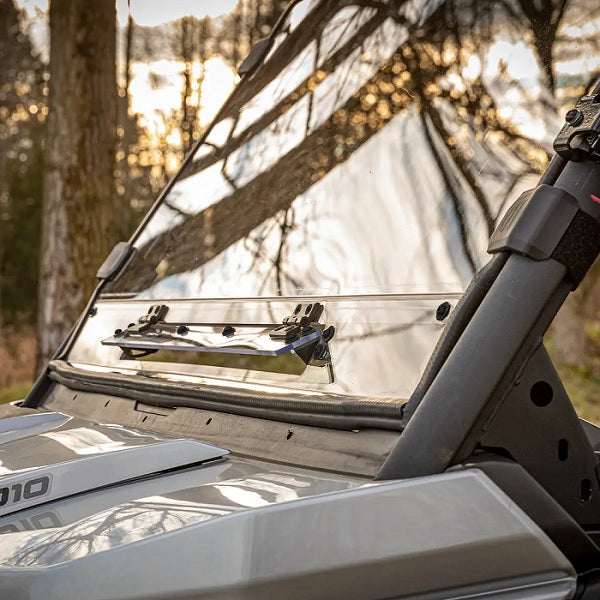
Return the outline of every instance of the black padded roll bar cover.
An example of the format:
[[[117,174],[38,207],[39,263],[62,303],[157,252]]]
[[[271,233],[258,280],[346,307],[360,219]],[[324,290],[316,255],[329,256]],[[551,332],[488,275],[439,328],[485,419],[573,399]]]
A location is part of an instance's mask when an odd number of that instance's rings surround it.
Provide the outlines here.
[[[534,189],[524,192],[511,206],[491,236],[488,248],[489,253],[495,253],[503,251],[512,251],[538,261],[550,258],[555,251],[578,211],[578,201],[568,193],[558,188],[543,184]]]
[[[109,281],[112,280],[124,265],[131,255],[133,251],[133,246],[127,242],[118,242],[99,268],[96,275],[97,279]]]

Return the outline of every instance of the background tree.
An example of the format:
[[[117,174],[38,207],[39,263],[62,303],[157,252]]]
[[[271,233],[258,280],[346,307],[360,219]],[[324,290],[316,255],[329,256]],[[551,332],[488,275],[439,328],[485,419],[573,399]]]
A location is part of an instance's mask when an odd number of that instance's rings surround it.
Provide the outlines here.
[[[556,84],[554,71],[553,54],[557,33],[568,4],[568,0],[540,0],[536,2],[529,0],[519,0],[518,4],[522,12],[528,21],[533,35],[534,45],[542,66],[549,89],[554,92]]]
[[[117,112],[116,67],[116,11],[114,2],[88,2],[84,0],[52,0],[50,7],[50,95],[43,214],[43,229],[40,275],[38,332],[38,365],[42,365],[51,355],[76,320],[93,288],[95,271],[118,238],[114,225],[116,212],[114,178]]]
[[[199,116],[202,105],[202,89],[205,77],[206,63],[209,56],[209,43],[211,32],[209,18],[197,19],[190,17],[184,17],[179,22],[179,35],[177,40],[180,54],[180,58],[183,64],[183,84],[180,122],[182,146],[182,159],[186,154],[200,135]]]
[[[43,168],[43,142],[46,110],[46,71],[21,23],[21,16],[12,0],[0,0],[0,339],[12,329],[24,327],[35,320],[36,309],[40,214]]]
[[[166,184],[167,178],[162,165],[158,167],[148,160],[153,145],[139,115],[132,110],[131,84],[133,73],[133,45],[137,37],[138,27],[129,11],[126,27],[121,33],[122,60],[121,67],[121,75],[118,85],[117,149],[116,156],[115,183],[119,214],[119,222],[115,223],[120,239],[128,239],[143,215],[151,205],[162,187]],[[155,169],[159,172],[159,177],[154,173]]]

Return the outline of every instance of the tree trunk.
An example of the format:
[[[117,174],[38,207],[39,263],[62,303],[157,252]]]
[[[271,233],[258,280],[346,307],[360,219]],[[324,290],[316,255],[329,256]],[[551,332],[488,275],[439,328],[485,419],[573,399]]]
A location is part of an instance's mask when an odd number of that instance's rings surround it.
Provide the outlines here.
[[[180,24],[181,29],[180,34],[181,39],[180,50],[180,56],[184,66],[183,71],[183,75],[184,83],[182,93],[181,127],[182,145],[182,159],[187,154],[192,145],[193,137],[192,137],[196,115],[197,107],[193,107],[192,98],[193,93],[192,82],[193,61],[194,55],[194,36],[195,23],[192,17],[183,17]]]
[[[114,185],[117,106],[116,71],[116,18],[115,3],[108,1],[90,2],[86,0],[52,0],[50,7],[50,89],[40,278],[38,332],[38,370],[48,360],[75,322],[95,285],[95,271],[115,242],[114,216],[116,211]]]
[[[518,0],[521,9],[528,20],[533,35],[535,48],[541,63],[548,88],[554,95],[555,91],[555,79],[553,59],[553,50],[558,30],[567,7],[568,0],[540,0],[536,2],[529,0]]]
[[[556,33],[555,26],[537,27],[532,23],[532,28],[535,46],[543,71],[548,89],[554,94],[556,90],[553,59],[553,50]]]
[[[132,52],[132,46],[134,27],[134,22],[131,13],[129,12],[127,21],[125,51],[125,81],[124,86],[125,94],[128,100],[128,109],[130,104],[130,100],[129,96],[130,92],[131,74]]]

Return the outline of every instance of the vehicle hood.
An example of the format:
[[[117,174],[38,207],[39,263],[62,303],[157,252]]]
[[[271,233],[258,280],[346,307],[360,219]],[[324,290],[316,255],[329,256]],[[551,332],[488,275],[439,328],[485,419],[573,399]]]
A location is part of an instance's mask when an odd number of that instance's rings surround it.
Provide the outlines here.
[[[94,423],[59,413],[39,413],[0,420],[0,509],[0,597],[21,600],[66,600],[85,597],[89,600],[160,598],[347,598],[398,597],[401,590],[411,596],[438,589],[440,585],[481,590],[490,589],[490,582],[536,586],[565,599],[574,587],[574,570],[542,531],[477,469],[401,482],[373,483],[357,478],[232,457],[227,450],[192,440],[174,438],[115,425]],[[442,564],[437,581],[430,578],[430,563]]]
[[[145,527],[136,526],[133,534],[121,519],[119,530],[123,535],[111,535],[109,546],[96,547],[94,551],[129,543],[152,534],[171,530],[176,525],[167,518],[157,530],[153,528],[152,514],[164,516],[174,511],[178,527],[205,520],[213,516],[361,485],[363,480],[337,476],[309,475],[287,474],[264,464],[227,460],[228,450],[195,440],[178,438],[111,424],[100,424],[54,412],[48,412],[0,420],[0,534],[69,527],[103,513],[144,512]],[[61,562],[60,544],[55,544],[51,554],[44,553],[44,564]],[[80,555],[71,549],[67,558],[72,559]]]

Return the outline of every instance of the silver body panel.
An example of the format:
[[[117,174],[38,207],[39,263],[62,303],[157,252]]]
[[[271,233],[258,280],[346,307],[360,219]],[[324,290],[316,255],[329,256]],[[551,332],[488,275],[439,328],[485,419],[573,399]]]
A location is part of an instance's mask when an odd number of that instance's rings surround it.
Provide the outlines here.
[[[226,455],[229,451],[193,440],[169,438],[165,436],[127,429],[117,425],[101,425],[55,413],[43,413],[4,420],[0,422],[0,517],[32,506],[125,481],[183,466],[213,461]]]
[[[480,471],[472,470],[413,480],[374,484],[362,479],[230,457],[164,474],[146,463],[144,472],[158,474],[122,484],[118,469],[113,472],[114,485],[22,510],[0,518],[0,597],[32,600],[178,598],[509,598],[567,599],[574,593],[575,575],[572,567],[541,530]],[[91,436],[108,428],[73,418],[51,430],[64,435],[48,439],[46,431],[3,444],[3,463],[18,465],[27,462],[16,454],[28,446],[30,455],[44,456],[46,473],[60,468],[71,449],[59,447],[70,431],[87,428]],[[91,472],[104,455],[71,458],[71,464],[87,460]],[[154,437],[146,432],[116,428],[124,438]],[[157,444],[170,444],[161,436],[155,436]],[[57,416],[47,422],[56,426]]]

